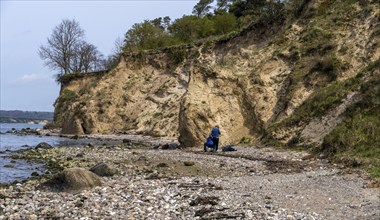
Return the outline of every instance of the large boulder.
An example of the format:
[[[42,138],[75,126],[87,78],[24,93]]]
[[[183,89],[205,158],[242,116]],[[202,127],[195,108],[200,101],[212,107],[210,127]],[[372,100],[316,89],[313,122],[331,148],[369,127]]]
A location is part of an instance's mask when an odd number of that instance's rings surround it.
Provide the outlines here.
[[[85,169],[81,168],[67,168],[61,172],[45,183],[45,185],[50,187],[53,189],[60,191],[65,191],[80,190],[86,188],[94,187],[97,186],[101,186],[102,182],[100,177],[93,173]]]
[[[117,170],[113,168],[112,169],[109,165],[102,162],[97,164],[91,168],[90,167],[90,171],[98,175],[99,176],[112,176],[116,174],[117,174]]]

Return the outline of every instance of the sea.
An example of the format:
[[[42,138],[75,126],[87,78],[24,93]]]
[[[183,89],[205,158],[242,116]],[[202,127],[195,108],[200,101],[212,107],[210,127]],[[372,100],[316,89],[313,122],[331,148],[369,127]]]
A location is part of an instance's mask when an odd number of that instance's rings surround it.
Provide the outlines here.
[[[8,133],[6,132],[13,129],[20,130],[24,128],[28,128],[33,129],[41,128],[44,126],[41,124],[32,124],[10,123],[0,123],[0,184],[8,184],[16,182],[21,182],[31,177],[31,173],[35,172],[39,174],[46,172],[44,168],[43,164],[41,164],[23,160],[8,158],[13,154],[17,154],[17,150],[24,149],[33,148],[43,141],[53,146],[59,146],[63,143],[67,144],[75,141],[67,138],[52,136],[24,135]]]

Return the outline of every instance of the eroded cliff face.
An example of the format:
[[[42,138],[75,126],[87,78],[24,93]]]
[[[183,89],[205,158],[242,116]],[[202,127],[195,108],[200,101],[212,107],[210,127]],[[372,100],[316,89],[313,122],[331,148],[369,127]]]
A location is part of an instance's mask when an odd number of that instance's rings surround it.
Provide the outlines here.
[[[222,133],[222,144],[253,141],[268,132],[268,127],[290,116],[310,95],[336,81],[341,81],[354,76],[370,63],[379,59],[380,55],[379,26],[379,6],[373,1],[366,4],[323,1],[314,1],[309,7],[304,18],[290,23],[280,19],[256,24],[231,38],[203,44],[199,47],[185,47],[171,48],[156,52],[143,52],[123,56],[115,69],[105,74],[89,76],[72,80],[64,86],[56,103],[56,122],[61,123],[63,133],[83,134],[98,133],[131,132],[157,136],[178,137],[183,146],[199,146],[207,136],[214,125],[220,125]],[[285,143],[305,129],[311,129],[308,122],[271,130],[273,136]],[[351,11],[346,13],[348,7]]]
[[[188,72],[174,69],[165,52],[158,54],[136,54],[136,56],[122,57],[117,67],[113,70],[100,76],[95,75],[85,77],[71,81],[64,87],[61,95],[57,102],[56,110],[62,119],[62,132],[72,134],[110,133],[131,131],[132,132],[157,136],[166,136],[173,137],[178,136],[178,122],[179,106],[182,97],[186,91],[189,77]],[[73,94],[68,98],[64,97],[66,93]]]

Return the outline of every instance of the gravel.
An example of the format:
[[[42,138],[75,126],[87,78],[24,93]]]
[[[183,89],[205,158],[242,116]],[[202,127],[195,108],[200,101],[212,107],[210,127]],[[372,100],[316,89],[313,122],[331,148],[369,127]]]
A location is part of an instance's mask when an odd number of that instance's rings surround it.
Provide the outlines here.
[[[57,192],[43,187],[39,184],[47,180],[48,176],[0,188],[0,219],[288,219],[380,219],[380,189],[367,187],[371,180],[363,174],[350,172],[325,160],[318,160],[303,152],[284,151],[268,148],[234,146],[238,151],[221,153],[203,153],[201,149],[169,150],[160,150],[128,143],[116,145],[73,147],[63,147],[38,150],[38,156],[48,161],[54,158],[63,167],[80,167],[88,169],[99,162],[104,162],[111,165],[119,171],[117,175],[110,177],[102,177],[102,186],[76,191]],[[195,163],[191,166],[185,166],[184,161]],[[165,162],[168,166],[156,166]],[[81,153],[82,157],[75,157]]]

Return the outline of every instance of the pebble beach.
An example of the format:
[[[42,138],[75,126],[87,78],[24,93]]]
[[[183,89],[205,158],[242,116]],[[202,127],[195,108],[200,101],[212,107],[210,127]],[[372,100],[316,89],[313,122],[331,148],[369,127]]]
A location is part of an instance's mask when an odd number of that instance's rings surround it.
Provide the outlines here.
[[[78,147],[57,147],[49,149],[30,149],[24,151],[17,156],[31,161],[42,160],[55,167],[50,167],[50,173],[19,183],[0,187],[0,219],[289,219],[380,219],[380,190],[376,181],[372,180],[364,174],[352,171],[323,159],[314,158],[304,152],[294,152],[256,146],[235,146],[237,151],[229,152],[204,153],[201,148],[183,149],[163,149],[162,141],[147,141],[143,144],[138,144],[134,141],[123,141],[121,139],[110,144],[89,144]],[[89,169],[100,162],[104,163],[118,171],[115,175],[101,177],[101,185],[83,189],[58,191],[42,186],[58,170],[74,167]]]

